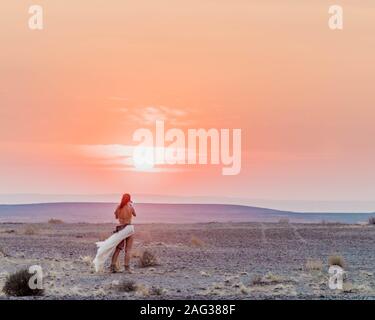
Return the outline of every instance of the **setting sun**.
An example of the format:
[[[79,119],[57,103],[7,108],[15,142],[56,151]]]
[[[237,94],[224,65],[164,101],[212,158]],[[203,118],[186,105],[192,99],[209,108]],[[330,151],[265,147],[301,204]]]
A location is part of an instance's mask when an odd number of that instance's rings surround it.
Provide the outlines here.
[[[140,148],[136,149],[133,153],[133,158],[132,156],[134,168],[138,171],[149,171],[153,169],[155,165],[154,156],[154,151],[152,147],[143,147],[145,148]]]

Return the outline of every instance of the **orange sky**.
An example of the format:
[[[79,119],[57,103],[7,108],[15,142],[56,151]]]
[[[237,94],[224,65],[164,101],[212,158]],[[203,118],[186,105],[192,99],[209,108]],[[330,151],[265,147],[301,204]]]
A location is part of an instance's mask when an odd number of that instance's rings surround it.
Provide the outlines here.
[[[115,1],[83,0],[77,1],[39,0],[45,11],[45,29],[41,31],[28,30],[28,7],[33,1],[2,0],[0,6],[0,155],[0,193],[118,193],[122,192],[277,199],[342,200],[372,200],[375,190],[375,127],[374,123],[375,113],[375,6],[372,1],[334,1],[344,7],[344,31],[333,31],[328,28],[328,7],[332,1],[260,0],[159,0]],[[149,125],[150,110],[167,120],[168,125],[183,128],[242,128],[242,170],[239,175],[223,177],[217,167],[182,167],[180,171],[152,173],[126,171],[114,153],[94,154],[86,150],[110,150],[113,145],[130,145],[133,130]]]

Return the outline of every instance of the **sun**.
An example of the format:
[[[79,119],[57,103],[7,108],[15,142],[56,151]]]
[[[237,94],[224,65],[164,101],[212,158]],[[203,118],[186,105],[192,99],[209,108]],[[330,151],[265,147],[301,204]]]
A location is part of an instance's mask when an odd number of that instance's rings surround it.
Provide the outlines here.
[[[153,169],[155,165],[154,158],[154,154],[153,150],[148,149],[148,148],[141,151],[143,152],[134,152],[133,155],[133,164],[136,170],[141,171],[146,171],[151,170]]]

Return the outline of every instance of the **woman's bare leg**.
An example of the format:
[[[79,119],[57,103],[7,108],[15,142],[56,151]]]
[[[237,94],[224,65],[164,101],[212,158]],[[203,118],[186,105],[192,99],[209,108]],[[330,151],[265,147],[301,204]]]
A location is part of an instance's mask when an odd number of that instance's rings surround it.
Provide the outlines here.
[[[112,257],[111,266],[111,268],[117,268],[118,264],[118,258],[121,251],[120,249],[116,248],[116,249]]]
[[[125,260],[124,258],[125,269],[129,269],[129,265],[131,256],[132,245],[133,247],[134,236],[132,235],[126,239],[125,246]]]

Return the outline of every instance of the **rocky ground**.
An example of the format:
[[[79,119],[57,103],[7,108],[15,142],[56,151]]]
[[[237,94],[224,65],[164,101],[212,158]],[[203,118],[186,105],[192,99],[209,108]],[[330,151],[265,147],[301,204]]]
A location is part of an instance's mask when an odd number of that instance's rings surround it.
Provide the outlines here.
[[[91,262],[96,252],[95,242],[109,236],[115,226],[110,224],[69,224],[63,223],[29,224],[0,224],[0,291],[9,274],[24,267],[39,265],[43,267],[45,295],[36,299],[375,299],[375,227],[366,225],[316,224],[291,224],[285,221],[278,223],[216,223],[183,225],[163,224],[136,225],[136,240],[134,245],[132,262],[133,274],[120,273],[116,274],[105,273],[95,274]],[[328,258],[333,255],[339,255],[344,259],[346,272],[343,290],[331,290],[328,286]],[[140,267],[140,258],[145,250],[152,253],[158,260],[157,266]],[[0,299],[9,299],[1,290]]]

